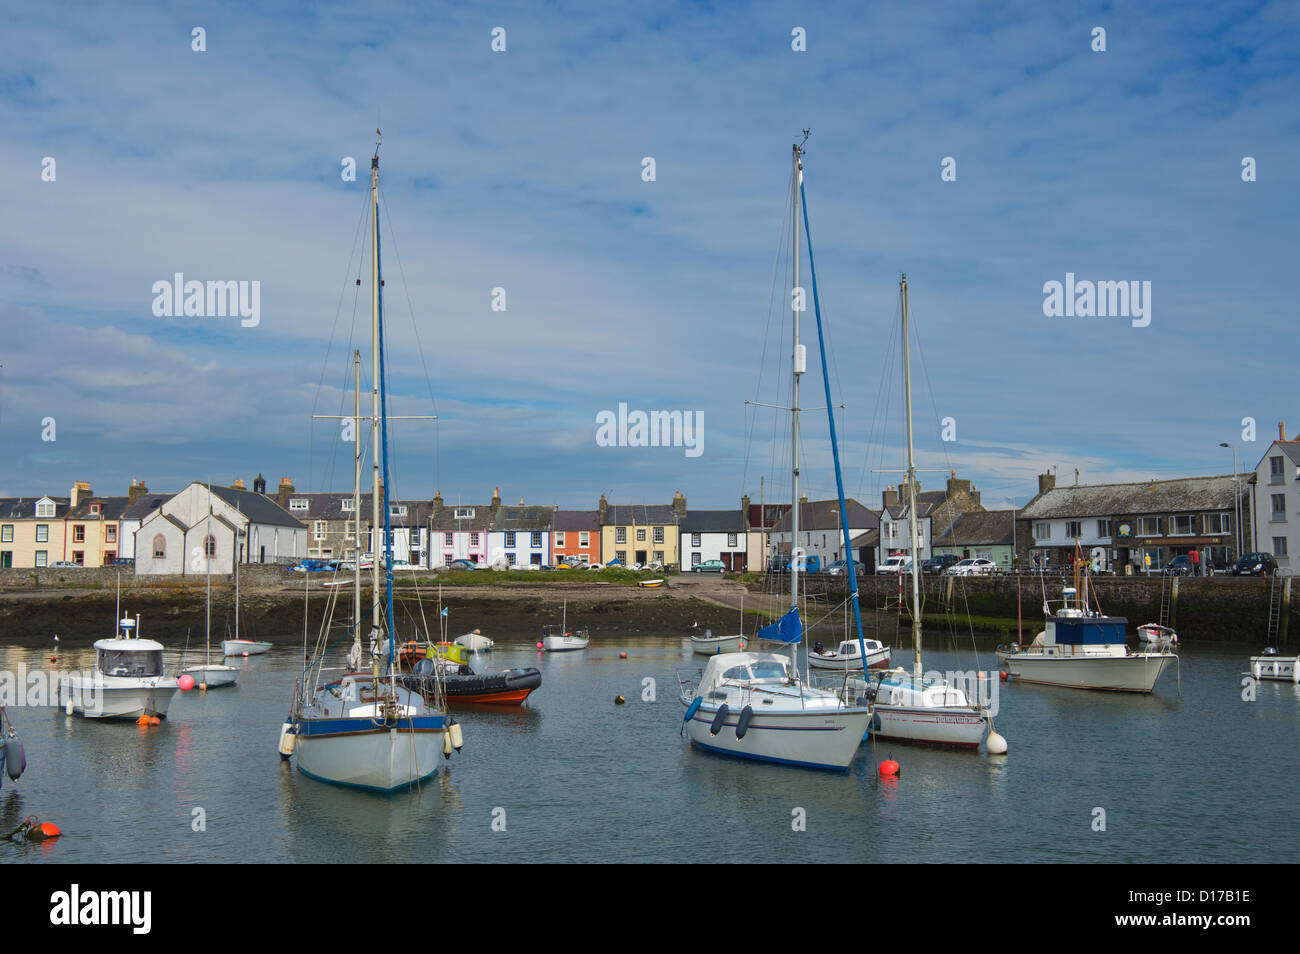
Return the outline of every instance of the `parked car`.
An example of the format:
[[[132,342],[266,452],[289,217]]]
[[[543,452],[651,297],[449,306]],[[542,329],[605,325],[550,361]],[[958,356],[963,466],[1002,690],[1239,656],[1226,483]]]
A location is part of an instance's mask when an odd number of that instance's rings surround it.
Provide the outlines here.
[[[134,558],[118,558],[113,562],[112,566],[127,567],[134,567],[135,562]]]
[[[827,566],[825,571],[828,575],[835,576],[847,575],[848,561],[844,560],[840,560],[832,563]],[[866,571],[860,562],[854,561],[855,577],[862,577]]]
[[[1184,554],[1173,557],[1164,568],[1162,572],[1167,575],[1189,576],[1194,574],[1194,567],[1188,555]]]
[[[946,570],[944,575],[959,576],[992,575],[997,571],[997,565],[992,560],[981,558],[969,558],[961,560]]]
[[[81,568],[83,565],[68,561],[60,561],[49,564],[50,568]]]
[[[476,569],[476,564],[472,561],[463,558],[453,560],[447,565],[447,569],[455,571],[471,571]]]
[[[1258,575],[1262,576],[1275,574],[1278,568],[1275,558],[1271,554],[1259,552],[1245,554],[1234,563],[1230,572],[1233,576],[1248,575]]]
[[[912,560],[910,556],[890,556],[877,567],[877,575],[884,574],[896,574],[910,572],[912,568]]]
[[[930,557],[921,562],[921,571],[923,574],[928,573],[936,573],[941,574],[949,568],[959,562],[961,558],[954,554],[943,554]]]
[[[726,568],[721,560],[709,560],[692,566],[691,572],[696,573],[710,573],[715,572],[721,574],[726,573]]]

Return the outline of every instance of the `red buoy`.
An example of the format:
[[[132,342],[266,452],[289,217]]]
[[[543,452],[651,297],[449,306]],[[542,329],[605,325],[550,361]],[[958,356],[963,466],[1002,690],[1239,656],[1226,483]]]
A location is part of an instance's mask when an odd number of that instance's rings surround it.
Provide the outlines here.
[[[620,655],[620,659],[627,659],[628,657],[627,653],[625,652],[621,652]]]
[[[46,822],[40,824],[38,828],[32,831],[39,839],[47,839],[60,837],[62,833],[58,826],[52,823]]]
[[[891,758],[888,758],[880,763],[879,770],[879,774],[883,777],[896,777],[900,775],[900,764]]]
[[[544,648],[544,646],[543,642],[539,642],[536,644],[536,648],[540,650]]]
[[[1000,678],[1002,682],[1007,682],[1009,679],[1009,672],[1006,670],[1002,670],[1000,674]]]

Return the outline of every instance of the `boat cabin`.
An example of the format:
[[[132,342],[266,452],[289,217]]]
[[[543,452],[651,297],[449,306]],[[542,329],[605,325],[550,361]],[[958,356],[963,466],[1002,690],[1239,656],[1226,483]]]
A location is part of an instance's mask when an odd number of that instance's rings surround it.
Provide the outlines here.
[[[742,687],[762,685],[785,685],[791,681],[789,670],[790,661],[788,657],[777,653],[746,652],[742,653],[724,653],[711,658],[704,670],[700,685],[701,694],[725,684]]]
[[[131,639],[110,639],[97,641],[94,645],[96,652],[96,669],[107,676],[143,678],[163,676],[163,645],[151,640]]]

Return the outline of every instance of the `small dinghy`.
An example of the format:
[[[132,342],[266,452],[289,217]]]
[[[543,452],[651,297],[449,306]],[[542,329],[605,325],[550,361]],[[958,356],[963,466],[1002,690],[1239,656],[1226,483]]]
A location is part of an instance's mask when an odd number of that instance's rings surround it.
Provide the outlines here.
[[[223,654],[228,657],[233,656],[256,655],[268,652],[273,646],[271,642],[242,639],[231,639],[222,641]]]
[[[826,650],[818,640],[808,654],[808,661],[811,668],[856,671],[867,669],[887,669],[890,661],[890,650],[877,640],[871,639],[863,639],[866,650],[866,664],[864,668],[861,648],[856,640],[841,641],[837,650]]]
[[[481,634],[480,630],[476,628],[471,632],[458,637],[454,641],[455,645],[461,646],[472,652],[481,652],[492,651],[494,644],[493,640]]]
[[[1137,630],[1140,643],[1145,646],[1153,646],[1162,647],[1167,650],[1178,643],[1177,633],[1171,627],[1153,623],[1138,625]]]
[[[722,653],[744,652],[749,641],[742,635],[714,637],[710,630],[706,630],[705,636],[701,637],[691,636],[692,653],[702,655],[716,655]]]

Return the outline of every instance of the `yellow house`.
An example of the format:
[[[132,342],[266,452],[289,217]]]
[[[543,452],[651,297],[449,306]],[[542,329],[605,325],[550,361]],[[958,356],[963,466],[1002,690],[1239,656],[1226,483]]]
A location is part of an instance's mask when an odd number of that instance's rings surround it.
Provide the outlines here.
[[[679,525],[686,512],[686,498],[678,491],[671,505],[610,505],[602,493],[598,506],[601,541],[600,557],[605,563],[618,559],[626,566],[636,563],[658,562],[668,566],[680,566],[680,538]]]
[[[68,498],[37,497],[8,498],[0,501],[0,567],[14,567],[29,568],[43,567],[66,560],[64,519],[69,508]]]

